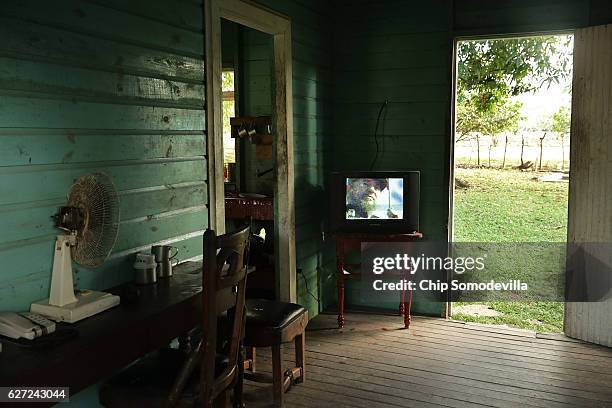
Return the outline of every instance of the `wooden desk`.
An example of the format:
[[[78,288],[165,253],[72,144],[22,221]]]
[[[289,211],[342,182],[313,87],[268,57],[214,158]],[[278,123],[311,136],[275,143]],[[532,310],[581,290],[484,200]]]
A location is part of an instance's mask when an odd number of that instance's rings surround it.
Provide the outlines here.
[[[361,264],[346,264],[344,260],[347,253],[353,251],[361,251],[361,242],[407,242],[419,240],[424,236],[419,232],[408,234],[378,234],[356,233],[338,233],[334,235],[336,242],[337,272],[338,306],[338,327],[343,328],[345,323],[344,316],[344,309],[345,275],[344,273],[345,267],[354,268],[359,268]],[[403,315],[405,328],[409,328],[411,317],[411,299],[412,295],[410,289],[406,295],[402,289],[400,293],[399,314]],[[349,273],[348,277],[355,277],[361,275],[358,273]]]
[[[135,360],[167,344],[200,323],[202,304],[200,295],[202,288],[201,263],[186,263],[176,266],[174,276],[160,280],[154,285],[138,286],[141,295],[131,303],[123,298],[119,306],[71,325],[63,323],[57,325],[78,330],[78,336],[60,345],[44,349],[24,347],[2,340],[3,350],[0,354],[0,386],[68,386],[72,395],[106,378]],[[120,294],[122,286],[109,291]]]

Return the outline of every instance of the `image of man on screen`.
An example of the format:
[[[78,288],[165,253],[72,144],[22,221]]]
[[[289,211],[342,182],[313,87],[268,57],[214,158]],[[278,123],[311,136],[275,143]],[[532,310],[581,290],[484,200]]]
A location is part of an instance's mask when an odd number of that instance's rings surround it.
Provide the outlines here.
[[[381,218],[374,213],[377,211],[377,203],[382,192],[389,187],[388,179],[358,178],[347,179],[346,194],[346,219]]]

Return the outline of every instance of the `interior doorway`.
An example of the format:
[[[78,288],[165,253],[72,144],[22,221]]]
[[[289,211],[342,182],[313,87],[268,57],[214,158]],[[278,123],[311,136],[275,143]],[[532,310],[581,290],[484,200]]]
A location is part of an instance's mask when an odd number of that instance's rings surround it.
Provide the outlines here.
[[[496,280],[521,279],[551,286],[541,271],[562,267],[555,276],[562,276],[565,265],[552,265],[557,259],[541,256],[541,247],[561,251],[567,240],[570,132],[573,49],[573,34],[463,40],[456,41],[455,121],[452,154],[452,198],[450,240],[459,247],[464,243],[482,243],[499,251],[512,245],[524,265],[491,265]],[[543,332],[563,332],[564,305],[554,294],[543,291],[532,298],[515,301],[511,296],[493,301],[461,302],[449,304],[450,318],[481,323],[500,324]]]

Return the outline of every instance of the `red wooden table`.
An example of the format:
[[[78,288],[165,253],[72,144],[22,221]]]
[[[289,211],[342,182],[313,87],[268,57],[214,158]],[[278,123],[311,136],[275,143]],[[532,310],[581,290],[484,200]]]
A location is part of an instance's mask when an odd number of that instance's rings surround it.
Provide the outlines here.
[[[247,219],[273,221],[274,219],[273,197],[255,197],[243,196],[239,194],[227,192],[225,196],[225,216],[229,219]]]
[[[345,323],[344,316],[344,309],[345,267],[355,268],[359,268],[361,264],[345,264],[345,256],[348,252],[361,250],[361,244],[364,242],[407,242],[419,240],[423,237],[423,233],[417,232],[408,234],[379,234],[357,233],[335,233],[336,245],[337,271],[338,303],[338,327],[343,328]],[[399,314],[403,315],[405,328],[409,328],[411,317],[410,313],[411,309],[411,299],[412,295],[410,289],[406,292],[402,289],[400,293]],[[357,277],[361,273],[350,273],[348,277]]]

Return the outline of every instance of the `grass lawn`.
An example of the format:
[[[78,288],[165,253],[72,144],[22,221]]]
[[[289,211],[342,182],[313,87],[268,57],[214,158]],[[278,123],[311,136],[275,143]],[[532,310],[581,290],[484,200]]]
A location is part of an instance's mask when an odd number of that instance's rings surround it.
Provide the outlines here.
[[[455,176],[463,186],[455,188],[454,227],[454,242],[496,242],[519,243],[539,242],[562,243],[566,241],[568,183],[538,182],[538,174],[533,172],[522,172],[515,170],[481,169],[471,169],[457,168]],[[563,302],[550,302],[532,301],[530,302],[486,302],[486,306],[500,314],[496,316],[476,316],[464,314],[453,314],[453,318],[459,320],[493,324],[506,324],[510,326],[535,330],[541,332],[560,332],[563,328]],[[526,273],[538,273],[538,268],[525,268]],[[465,302],[456,302],[453,308],[466,304]]]

